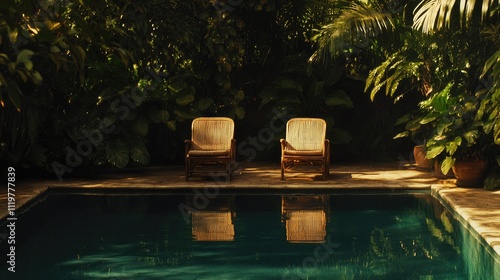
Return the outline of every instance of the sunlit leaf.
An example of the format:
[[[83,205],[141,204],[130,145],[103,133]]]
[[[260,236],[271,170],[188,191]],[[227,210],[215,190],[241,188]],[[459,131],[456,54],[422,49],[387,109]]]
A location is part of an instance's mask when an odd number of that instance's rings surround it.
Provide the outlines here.
[[[453,157],[449,156],[445,158],[441,164],[441,170],[443,174],[448,174],[448,173],[454,164],[455,163],[455,159]]]
[[[32,56],[35,53],[31,50],[27,49],[24,49],[20,51],[17,56],[16,63],[21,64],[19,63],[24,63],[29,60],[30,60]]]
[[[17,42],[18,32],[18,31],[17,27],[14,27],[14,29],[11,29],[10,26],[7,26],[7,30],[9,39],[11,43],[11,44],[15,44]]]
[[[426,156],[427,159],[432,159],[436,157],[442,153],[445,149],[445,147],[444,145],[441,145],[437,146],[427,147],[427,151]]]
[[[406,131],[399,133],[395,136],[394,135],[393,139],[403,138],[404,137],[408,137],[409,135],[409,131]]]

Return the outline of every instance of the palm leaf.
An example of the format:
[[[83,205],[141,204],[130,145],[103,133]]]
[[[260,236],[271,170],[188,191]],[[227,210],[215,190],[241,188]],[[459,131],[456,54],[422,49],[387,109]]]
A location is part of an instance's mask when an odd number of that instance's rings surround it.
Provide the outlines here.
[[[318,48],[310,58],[310,61],[317,61],[321,60],[324,64],[328,58],[340,55],[347,44],[355,44],[357,40],[370,38],[379,34],[384,31],[394,27],[391,16],[388,12],[384,12],[379,6],[371,6],[368,4],[360,2],[354,2],[343,8],[341,14],[331,23],[322,27],[318,34],[312,39],[316,41]]]
[[[424,0],[414,9],[414,22],[413,27],[425,33],[429,33],[434,30],[449,27],[452,19],[452,12],[457,2],[456,0]],[[470,20],[472,19],[474,10],[479,2],[476,0],[460,0],[458,1],[460,16],[460,21],[462,25],[467,25]],[[491,8],[498,4],[499,0],[481,0],[481,20],[484,20],[488,16]]]

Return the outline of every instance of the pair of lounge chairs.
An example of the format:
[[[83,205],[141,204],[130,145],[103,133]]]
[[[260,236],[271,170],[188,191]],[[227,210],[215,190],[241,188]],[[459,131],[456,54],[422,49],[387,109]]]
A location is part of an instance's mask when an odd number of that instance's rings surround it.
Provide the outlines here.
[[[194,172],[210,172],[214,175],[220,175],[221,173],[208,170],[205,166],[212,165],[225,165],[225,170],[223,174],[230,179],[234,171],[236,160],[236,142],[234,138],[234,123],[232,119],[224,117],[201,117],[192,121],[192,139],[185,141],[185,176],[187,181]],[[292,118],[287,122],[286,131],[286,139],[281,139],[281,180],[285,180],[285,171],[299,165],[308,165],[319,166],[321,170],[323,179],[326,179],[329,173],[330,151],[330,143],[326,136],[326,123],[323,119],[315,118]]]

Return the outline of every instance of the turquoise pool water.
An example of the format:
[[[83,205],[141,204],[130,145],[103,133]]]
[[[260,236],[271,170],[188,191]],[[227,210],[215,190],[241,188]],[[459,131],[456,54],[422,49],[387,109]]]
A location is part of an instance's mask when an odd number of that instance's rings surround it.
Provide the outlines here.
[[[0,274],[0,279],[498,279],[500,265],[476,239],[465,230],[441,204],[429,195],[418,194],[378,195],[289,195],[240,195],[196,195],[49,195],[45,200],[18,217],[16,228],[16,273],[8,272],[4,260]],[[7,252],[3,242],[1,252]]]

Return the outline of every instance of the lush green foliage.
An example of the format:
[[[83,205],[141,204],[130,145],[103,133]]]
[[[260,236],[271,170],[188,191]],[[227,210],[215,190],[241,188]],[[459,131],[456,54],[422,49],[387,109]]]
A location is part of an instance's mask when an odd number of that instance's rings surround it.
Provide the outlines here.
[[[61,176],[83,166],[106,166],[121,167],[147,164],[153,158],[179,162],[182,155],[181,142],[187,137],[190,121],[199,116],[221,115],[244,121],[248,113],[266,115],[272,110],[269,106],[258,109],[261,90],[272,86],[282,73],[273,72],[290,57],[308,54],[288,65],[304,72],[308,67],[306,61],[312,50],[311,38],[313,29],[323,23],[332,10],[327,1],[291,1],[263,0],[241,1],[181,1],[149,0],[138,2],[121,0],[39,1],[8,0],[0,3],[0,116],[2,123],[0,130],[0,155],[6,164],[43,167]],[[330,91],[337,78],[310,76],[301,77],[300,84],[319,89],[296,94],[315,94],[322,104],[308,109],[328,114],[327,108],[338,105],[320,86],[327,83]],[[311,114],[303,109],[290,113]]]
[[[406,131],[399,134],[394,138],[420,134],[427,142],[427,157],[434,158],[444,155],[442,167],[447,172],[457,158],[485,156],[485,149],[498,157],[497,149],[489,146],[499,143],[500,123],[498,79],[499,73],[499,12],[498,0],[472,1],[448,1],[424,0],[408,2],[402,12],[392,13],[390,5],[384,1],[377,1],[353,4],[342,10],[341,15],[333,23],[335,27],[325,25],[319,35],[319,50],[315,53],[322,59],[330,55],[337,56],[344,50],[351,50],[351,45],[360,42],[360,37],[371,40],[368,46],[360,46],[365,50],[374,51],[381,58],[381,62],[368,70],[364,91],[370,91],[371,98],[382,92],[398,101],[409,93],[420,92],[425,99],[419,109],[404,116],[396,124],[406,123]],[[351,26],[365,26],[366,21],[378,23],[362,33]],[[396,35],[396,40],[380,40],[385,32]],[[352,16],[360,12],[367,16],[357,19]],[[338,20],[342,18],[351,18],[350,22]],[[363,77],[362,73],[357,77]]]
[[[410,1],[403,3],[397,1],[269,0],[229,1],[207,1],[147,0],[139,2],[120,0],[91,1],[7,0],[0,4],[0,154],[4,164],[44,167],[61,176],[80,166],[106,166],[121,167],[148,164],[151,160],[163,163],[180,162],[182,158],[182,140],[189,136],[189,121],[199,116],[224,115],[237,120],[239,137],[255,134],[249,127],[261,128],[278,114],[293,116],[315,116],[325,118],[329,125],[329,138],[336,144],[351,142],[351,149],[366,155],[388,155],[396,120],[409,108],[443,90],[452,82],[451,100],[456,101],[449,113],[455,112],[471,98],[477,99],[472,120],[483,134],[498,144],[500,140],[499,41],[497,0],[471,1],[489,7],[453,22],[454,11],[442,24],[453,27],[445,30],[429,29],[423,33],[416,29],[428,24],[443,8],[443,1]],[[414,133],[422,129],[433,132],[440,120],[428,121],[429,108],[424,106],[407,127]],[[357,95],[360,80],[374,101],[370,105]]]

